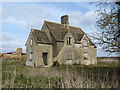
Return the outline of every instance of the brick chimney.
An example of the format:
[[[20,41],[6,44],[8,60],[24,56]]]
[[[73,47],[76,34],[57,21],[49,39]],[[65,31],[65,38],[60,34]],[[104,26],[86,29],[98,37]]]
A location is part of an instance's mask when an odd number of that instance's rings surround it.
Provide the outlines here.
[[[65,28],[69,28],[69,16],[67,15],[63,15],[61,18],[61,24],[63,24]]]

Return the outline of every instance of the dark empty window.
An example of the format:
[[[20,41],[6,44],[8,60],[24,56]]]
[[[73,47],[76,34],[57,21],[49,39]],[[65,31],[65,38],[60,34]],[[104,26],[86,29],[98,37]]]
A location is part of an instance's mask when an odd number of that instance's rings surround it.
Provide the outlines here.
[[[42,56],[44,64],[44,65],[48,65],[48,53],[43,53]]]
[[[71,37],[67,37],[67,45],[71,45],[72,43],[72,38]]]
[[[88,58],[86,57],[84,57],[84,60],[88,60]]]

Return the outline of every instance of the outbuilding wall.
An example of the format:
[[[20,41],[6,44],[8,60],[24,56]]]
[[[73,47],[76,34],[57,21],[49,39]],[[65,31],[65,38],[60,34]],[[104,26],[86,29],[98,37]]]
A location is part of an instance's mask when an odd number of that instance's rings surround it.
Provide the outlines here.
[[[38,44],[37,49],[37,57],[38,55],[37,60],[37,66],[45,66],[47,65],[44,65],[43,60],[42,53],[48,53],[48,57],[47,62],[48,60],[48,65],[46,66],[51,66],[53,65],[53,58],[52,49],[52,45],[42,44]]]

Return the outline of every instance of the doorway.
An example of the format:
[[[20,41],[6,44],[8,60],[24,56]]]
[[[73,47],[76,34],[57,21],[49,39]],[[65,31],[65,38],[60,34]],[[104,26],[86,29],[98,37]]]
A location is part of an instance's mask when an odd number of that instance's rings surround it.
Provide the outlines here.
[[[43,59],[44,65],[48,65],[48,53],[42,53],[42,57]]]

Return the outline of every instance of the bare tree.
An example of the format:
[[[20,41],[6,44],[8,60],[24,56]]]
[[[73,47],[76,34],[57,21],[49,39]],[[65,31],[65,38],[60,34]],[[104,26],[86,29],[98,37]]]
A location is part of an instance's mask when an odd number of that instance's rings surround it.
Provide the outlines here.
[[[96,25],[98,32],[93,35],[92,34],[92,38],[96,41],[96,44],[101,45],[106,52],[113,53],[117,53],[119,56],[120,52],[120,21],[119,23],[120,15],[120,2],[98,2],[100,3],[95,3],[96,6],[99,7],[99,8],[100,9],[95,11],[99,13],[98,15],[98,19],[96,23]]]

